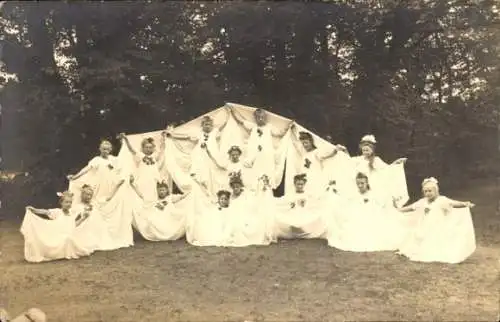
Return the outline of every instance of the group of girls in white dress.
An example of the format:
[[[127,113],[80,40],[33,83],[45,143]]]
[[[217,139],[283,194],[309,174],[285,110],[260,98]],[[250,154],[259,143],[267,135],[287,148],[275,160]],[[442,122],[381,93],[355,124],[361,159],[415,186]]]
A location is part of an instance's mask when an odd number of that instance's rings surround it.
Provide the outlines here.
[[[340,145],[332,145],[324,151],[317,148],[312,133],[300,131],[292,120],[281,131],[268,123],[265,109],[257,109],[254,113],[254,123],[247,121],[233,109],[228,108],[226,121],[216,129],[213,119],[208,115],[202,118],[201,133],[197,136],[181,134],[170,127],[162,133],[158,149],[154,138],[143,138],[138,152],[124,133],[118,136],[134,159],[132,170],[125,169],[119,159],[112,155],[112,144],[108,141],[100,142],[100,155],[94,158],[77,175],[69,175],[70,190],[59,194],[59,208],[46,210],[27,207],[21,231],[25,239],[25,260],[32,262],[77,258],[89,255],[96,251],[108,251],[133,245],[133,228],[149,241],[170,241],[185,237],[187,242],[196,246],[240,247],[276,243],[280,239],[324,239],[330,247],[354,252],[394,251],[414,261],[456,263],[462,262],[474,252],[476,245],[470,210],[472,203],[452,200],[439,194],[438,180],[431,177],[422,181],[423,198],[407,207],[408,197],[398,191],[401,187],[398,177],[391,174],[403,167],[406,159],[402,158],[389,165],[375,154],[376,138],[372,135],[363,136],[359,146],[362,155],[350,157],[346,148]],[[194,144],[188,176],[191,185],[183,193],[175,194],[164,173],[167,140],[187,140]],[[273,139],[282,139],[287,134],[301,158],[299,169],[293,177],[293,189],[281,197],[274,197],[273,191],[280,183],[275,173],[276,161]],[[225,158],[220,157],[219,138],[230,116],[247,131],[248,143],[245,147],[235,145],[230,147]],[[348,166],[342,175],[330,176],[325,160],[338,158],[340,154],[346,156]],[[223,182],[216,183],[214,170],[225,173]],[[339,184],[343,176],[352,186]]]

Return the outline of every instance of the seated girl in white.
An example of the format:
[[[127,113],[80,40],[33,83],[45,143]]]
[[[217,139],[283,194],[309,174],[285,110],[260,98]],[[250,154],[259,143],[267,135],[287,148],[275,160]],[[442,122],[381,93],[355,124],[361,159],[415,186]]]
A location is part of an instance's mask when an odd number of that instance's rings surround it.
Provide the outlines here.
[[[74,237],[77,241],[77,244],[84,245],[88,249],[92,249],[105,251],[117,249],[123,246],[113,240],[109,230],[108,225],[101,212],[99,204],[93,200],[93,195],[94,193],[92,187],[88,185],[84,185],[81,189],[79,201],[73,203],[72,210],[76,216],[76,222],[80,223],[75,230]]]
[[[168,131],[168,137],[178,140],[188,140],[196,144],[191,153],[191,158],[190,175],[197,178],[196,179],[211,196],[214,196],[216,189],[216,177],[214,172],[216,164],[213,160],[220,160],[219,142],[221,133],[227,124],[229,116],[229,112],[225,111],[227,113],[225,122],[217,128],[214,127],[214,122],[211,116],[205,115],[201,120],[201,133],[197,136],[193,137],[188,135],[179,134]],[[213,157],[209,158],[208,152]]]
[[[160,171],[164,161],[165,145],[165,138],[167,133],[163,132],[159,151],[156,151],[156,146],[153,138],[146,138],[141,141],[141,152],[138,152],[133,148],[125,134],[120,134],[120,137],[134,157],[135,163],[137,168],[133,174],[135,178],[135,183],[137,187],[141,192],[146,202],[157,200],[156,184],[164,179],[161,174]]]
[[[299,174],[294,176],[294,192],[286,195],[278,201],[279,205],[275,215],[275,235],[279,238],[326,238],[328,227],[327,215],[329,215],[324,203],[319,197],[305,191],[307,179],[305,174]]]
[[[94,194],[94,198],[99,204],[111,200],[125,181],[121,173],[121,167],[116,157],[111,154],[113,147],[110,141],[102,140],[99,147],[100,155],[95,157],[80,171],[75,175],[68,175],[67,177],[70,182],[70,190],[75,192],[79,191],[84,182],[92,187]],[[75,183],[78,187],[74,187]]]
[[[470,202],[455,201],[439,194],[439,190],[438,181],[433,177],[423,180],[422,187],[424,197],[411,205],[400,209],[401,212],[412,212],[417,216],[418,222],[417,226],[411,231],[408,238],[399,249],[399,253],[407,257],[412,261],[429,262],[459,263],[465,260],[474,252],[476,247],[474,228],[470,210],[475,205]]]
[[[229,238],[225,246],[241,247],[251,245],[266,245],[270,244],[270,226],[267,214],[261,211],[260,205],[257,196],[253,193],[245,190],[243,182],[239,173],[230,176],[229,184],[232,189],[230,215],[226,224],[226,231]]]
[[[376,155],[376,147],[377,141],[373,135],[365,135],[359,144],[361,155],[350,158],[353,162],[353,170],[356,174],[360,172],[367,175],[370,181],[373,190],[377,193],[385,193],[389,199],[395,199],[398,205],[404,205],[409,199],[408,194],[404,169],[404,165],[407,159],[403,158],[398,159],[389,165],[383,161],[380,157]]]
[[[362,173],[358,173],[355,180],[358,188],[358,193],[350,198],[342,198],[337,206],[331,210],[334,216],[330,217],[328,237],[328,245],[346,251],[364,252],[373,251],[388,251],[397,249],[406,235],[407,231],[404,220],[394,206],[393,201],[388,199],[383,195],[376,195],[370,186],[368,176]]]
[[[195,197],[195,201],[199,203],[195,210],[195,216],[196,220],[190,221],[190,225],[188,225],[189,235],[188,242],[196,246],[226,246],[230,237],[228,228],[226,227],[230,214],[229,206],[231,193],[225,190],[221,190],[217,192],[217,204],[211,204],[206,196],[205,201],[200,198],[202,196]]]
[[[340,149],[344,147],[338,146],[334,147],[331,151],[321,151],[316,147],[313,136],[310,133],[301,131],[297,133],[297,128],[293,124],[292,129],[293,136],[292,141],[297,151],[298,151],[302,158],[299,170],[299,173],[304,173],[307,175],[308,189],[315,189],[315,193],[323,193],[327,186],[327,178],[326,174],[323,170],[323,161],[330,158],[334,157]],[[299,145],[299,140],[301,144]]]
[[[164,182],[159,182],[156,187],[157,193],[157,200],[152,202],[142,202],[133,210],[134,226],[144,239],[151,241],[163,241],[176,240],[184,236],[186,227],[186,215],[184,207],[179,207],[179,202],[185,198],[188,194],[182,194],[174,195],[170,193],[168,184]],[[141,192],[135,184],[133,176],[131,176],[130,183],[133,189],[141,200],[144,198]]]
[[[277,187],[280,183],[277,178],[276,167],[276,161],[275,148],[273,142],[273,136],[280,139],[284,137],[294,122],[291,120],[287,127],[281,130],[275,129],[272,125],[268,123],[268,116],[265,110],[259,108],[254,111],[254,122],[246,121],[241,115],[231,108],[231,113],[236,122],[246,130],[249,134],[246,152],[247,152],[247,159],[245,162],[248,167],[253,169],[255,176],[254,182],[249,182],[249,186],[256,186],[258,178],[265,174],[270,180],[270,184],[273,189]]]
[[[30,262],[38,262],[55,260],[60,259],[73,259],[90,255],[94,250],[93,248],[87,249],[85,245],[78,244],[74,239],[75,228],[85,220],[81,218],[77,219],[76,215],[72,210],[73,194],[69,192],[63,193],[58,193],[60,208],[45,210],[47,209],[37,209],[30,206],[26,207],[26,213],[20,230],[24,237],[25,242],[24,249],[24,255],[26,260]]]

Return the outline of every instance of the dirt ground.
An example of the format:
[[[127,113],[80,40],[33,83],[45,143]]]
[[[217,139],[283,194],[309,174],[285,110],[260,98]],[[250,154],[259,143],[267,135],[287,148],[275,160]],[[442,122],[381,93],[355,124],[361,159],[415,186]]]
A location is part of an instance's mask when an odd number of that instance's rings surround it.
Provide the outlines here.
[[[464,263],[455,265],[412,263],[389,252],[375,253],[350,253],[329,248],[323,240],[289,241],[266,247],[253,247],[233,249],[199,248],[187,245],[184,240],[171,243],[151,243],[138,238],[134,248],[98,253],[88,258],[28,265],[23,259],[23,238],[18,232],[19,223],[3,221],[1,229],[0,282],[0,304],[13,314],[17,314],[30,307],[39,307],[47,313],[50,321],[58,322],[171,321],[365,321],[496,321],[499,310],[499,289],[500,217],[495,213],[499,192],[493,182],[491,185],[481,184],[465,191],[447,195],[457,199],[470,199],[478,204],[474,211],[478,248],[474,255]]]

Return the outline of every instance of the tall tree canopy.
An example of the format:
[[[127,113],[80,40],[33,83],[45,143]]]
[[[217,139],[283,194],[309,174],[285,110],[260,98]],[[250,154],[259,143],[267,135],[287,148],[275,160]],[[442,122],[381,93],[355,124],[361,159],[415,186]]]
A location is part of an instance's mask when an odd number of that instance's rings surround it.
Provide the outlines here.
[[[373,133],[380,139],[379,153],[387,160],[404,155],[409,157],[408,172],[410,180],[429,175],[463,180],[464,176],[486,174],[496,169],[498,108],[500,81],[498,70],[500,63],[500,7],[494,0],[425,0],[377,1],[349,0],[314,2],[132,2],[6,2],[1,11],[3,110],[2,140],[5,166],[33,172],[30,183],[35,194],[63,187],[65,173],[79,167],[95,152],[98,140],[123,131],[131,133],[163,128],[168,123],[181,122],[230,101],[263,107],[292,118],[324,135],[331,135],[335,141],[346,144],[353,153],[362,134]]]

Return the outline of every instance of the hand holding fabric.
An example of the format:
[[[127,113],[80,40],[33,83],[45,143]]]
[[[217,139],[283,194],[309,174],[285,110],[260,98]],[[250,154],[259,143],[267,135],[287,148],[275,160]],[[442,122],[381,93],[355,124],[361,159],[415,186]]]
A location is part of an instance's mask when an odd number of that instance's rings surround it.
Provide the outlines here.
[[[407,160],[407,158],[402,158],[398,159],[395,161],[394,160],[394,164],[404,164]]]

